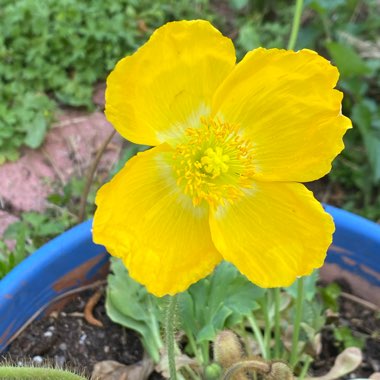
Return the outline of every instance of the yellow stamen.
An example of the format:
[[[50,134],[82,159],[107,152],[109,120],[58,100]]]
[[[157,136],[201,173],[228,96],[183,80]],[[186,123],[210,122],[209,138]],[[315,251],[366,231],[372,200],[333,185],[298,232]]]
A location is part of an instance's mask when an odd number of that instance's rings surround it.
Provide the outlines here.
[[[188,128],[185,132],[186,137],[185,141],[177,146],[174,155],[174,166],[177,177],[177,184],[192,198],[194,206],[200,204],[203,200],[208,202],[212,207],[227,201],[232,202],[242,195],[242,189],[251,187],[254,170],[252,161],[253,149],[251,143],[240,136],[236,126],[218,121],[201,118],[200,128]]]

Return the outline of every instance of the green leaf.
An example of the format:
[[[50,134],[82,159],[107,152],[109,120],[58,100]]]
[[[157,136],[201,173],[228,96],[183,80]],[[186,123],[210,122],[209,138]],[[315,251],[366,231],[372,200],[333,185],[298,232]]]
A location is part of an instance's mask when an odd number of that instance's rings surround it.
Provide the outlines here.
[[[249,0],[230,0],[229,3],[232,9],[240,10],[247,6],[249,2]]]
[[[367,153],[373,175],[373,182],[376,183],[380,181],[380,134],[377,126],[380,120],[380,112],[376,104],[372,101],[368,99],[364,99],[363,101],[354,105],[351,116],[354,123],[359,129],[362,136]]]
[[[249,51],[261,45],[259,35],[253,21],[251,21],[242,25],[241,29],[240,27],[239,35],[237,40],[237,44],[245,51]]]
[[[37,115],[34,120],[31,121],[24,142],[28,147],[35,149],[39,147],[42,143],[46,134],[47,130],[47,123],[45,117],[41,114],[37,114]]]
[[[240,321],[258,307],[257,301],[263,296],[264,290],[254,285],[238,272],[236,268],[227,262],[223,262],[216,269],[213,274],[193,285],[185,292],[179,295],[180,314],[183,327],[187,334],[192,334],[198,343],[205,341],[210,341],[214,339],[218,331],[228,327],[228,320]]]
[[[320,294],[321,292],[322,299],[327,308],[331,309],[332,311],[337,312],[339,309],[338,299],[341,293],[341,289],[339,285],[336,283],[331,283],[325,287],[320,289]]]
[[[334,330],[334,336],[337,341],[341,342],[344,348],[355,347],[357,347],[362,349],[364,347],[365,341],[364,337],[360,337],[354,336],[349,326],[341,326],[335,329]]]
[[[160,350],[163,345],[160,336],[160,330],[159,326],[160,318],[159,302],[157,298],[147,292],[145,288],[131,278],[128,273],[121,260],[113,259],[111,262],[111,269],[113,273],[108,276],[108,284],[106,296],[106,307],[107,313],[111,320],[135,331],[141,335],[143,345],[154,361],[157,363],[160,357]]]
[[[369,74],[371,71],[364,60],[361,58],[351,46],[337,42],[327,42],[326,46],[331,56],[333,61],[337,66],[342,76],[347,77]]]

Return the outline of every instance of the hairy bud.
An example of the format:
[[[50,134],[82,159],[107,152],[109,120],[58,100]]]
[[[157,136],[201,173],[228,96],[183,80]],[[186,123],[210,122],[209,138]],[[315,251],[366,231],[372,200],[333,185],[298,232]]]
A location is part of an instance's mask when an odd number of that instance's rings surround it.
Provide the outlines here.
[[[266,375],[266,379],[269,380],[294,380],[294,378],[291,370],[287,364],[283,362],[279,361],[275,361],[271,363],[270,370],[269,374]]]
[[[214,358],[217,363],[220,364],[224,371],[225,371],[236,363],[243,361],[243,353],[242,346],[236,334],[229,330],[224,330],[219,333],[216,338],[214,344]],[[241,371],[237,371],[232,378],[235,380],[245,380],[248,378]]]

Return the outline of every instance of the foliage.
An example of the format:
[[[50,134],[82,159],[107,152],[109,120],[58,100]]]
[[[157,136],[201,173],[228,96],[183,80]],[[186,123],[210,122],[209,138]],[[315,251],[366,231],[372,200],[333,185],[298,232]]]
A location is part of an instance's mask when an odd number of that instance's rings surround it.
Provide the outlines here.
[[[362,336],[355,336],[349,326],[340,326],[334,329],[334,336],[337,342],[338,342],[344,347],[342,348],[354,347],[363,348],[365,343],[365,338]]]
[[[186,1],[154,1],[120,0],[109,3],[99,0],[84,2],[73,0],[16,0],[3,0],[0,9],[0,23],[2,27],[0,35],[0,164],[6,160],[18,159],[20,146],[24,145],[34,148],[40,146],[53,116],[56,102],[66,105],[92,108],[92,87],[95,82],[105,79],[106,75],[120,58],[136,50],[156,27],[172,19],[201,17],[208,6],[207,0],[194,0],[191,5]]]
[[[339,297],[341,293],[341,289],[339,285],[335,283],[331,283],[325,287],[321,288],[320,293],[321,291],[321,296],[325,306],[334,312],[338,312],[339,307],[338,300]]]
[[[186,337],[180,342],[187,354],[193,356],[204,369],[210,365],[209,350],[218,333],[226,328],[236,330],[246,343],[245,351],[249,354],[258,354],[251,350],[257,345],[257,333],[251,330],[249,320],[255,320],[259,326],[263,326],[264,335],[270,337],[274,327],[274,310],[272,290],[259,288],[251,283],[230,264],[223,261],[212,274],[192,286],[186,291],[178,295],[178,313],[180,324],[177,329]],[[109,274],[106,302],[107,313],[113,321],[138,332],[141,336],[144,347],[157,364],[160,360],[163,345],[160,334],[164,321],[165,298],[158,298],[148,293],[144,287],[130,278],[126,269],[121,260],[112,258],[111,269],[113,273]],[[317,272],[305,279],[305,299],[301,326],[302,330],[298,347],[299,360],[307,362],[310,355],[317,351],[318,335],[325,322],[323,304],[317,300],[318,290],[316,284]],[[289,359],[289,337],[287,331],[292,324],[297,294],[293,285],[282,292],[281,315],[281,350],[277,358]],[[276,357],[271,344],[268,360]]]
[[[189,337],[191,334],[196,343],[200,344],[206,341],[213,341],[218,331],[231,327],[239,323],[254,310],[259,309],[258,299],[262,298],[264,294],[264,289],[255,286],[239,273],[237,269],[227,262],[223,262],[216,269],[212,275],[201,281],[191,286],[188,291],[180,294],[179,300],[181,320],[183,321],[183,329]]]
[[[106,304],[107,315],[115,322],[133,330],[140,334],[144,347],[154,361],[158,363],[160,355],[160,349],[164,346],[161,338],[159,322],[162,321],[158,299],[147,292],[145,288],[131,278],[128,274],[120,260],[111,259],[111,269],[113,273],[108,276],[108,280]]]
[[[10,271],[24,259],[27,255],[29,253],[26,248],[25,241],[26,228],[20,228],[17,232],[15,238],[14,247],[10,248],[4,241],[0,240],[0,280]]]

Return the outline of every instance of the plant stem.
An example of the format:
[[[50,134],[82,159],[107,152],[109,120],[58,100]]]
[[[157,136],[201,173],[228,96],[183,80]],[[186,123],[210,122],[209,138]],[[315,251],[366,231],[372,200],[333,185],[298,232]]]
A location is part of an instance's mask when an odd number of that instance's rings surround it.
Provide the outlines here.
[[[202,352],[199,351],[196,344],[195,339],[191,331],[187,331],[185,330],[186,335],[188,338],[190,346],[193,351],[193,353],[199,363],[203,364],[204,362]]]
[[[281,358],[280,357],[281,337],[280,322],[281,324],[280,307],[280,303],[281,289],[279,288],[275,288],[274,291],[274,330],[275,344],[274,357],[277,359]]]
[[[165,322],[165,338],[167,350],[169,368],[170,380],[177,380],[176,366],[175,359],[175,331],[176,309],[177,300],[176,296],[169,296],[169,302],[167,308]]]
[[[187,365],[183,367],[186,372],[191,379],[194,380],[199,380],[198,376],[197,375],[192,368],[188,365]]]
[[[305,377],[313,360],[310,356],[307,356],[301,371],[299,376],[298,379],[299,380],[303,380]]]
[[[101,146],[98,151],[92,163],[86,176],[85,183],[85,187],[81,195],[79,208],[78,219],[78,223],[83,222],[85,218],[87,198],[90,191],[91,185],[93,181],[96,170],[101,159],[108,145],[111,141],[113,137],[116,133],[116,130],[113,130],[106,139]]]
[[[262,303],[262,307],[264,315],[265,326],[264,337],[264,344],[266,348],[267,356],[265,359],[269,360],[271,358],[270,341],[272,329],[272,324],[270,318],[271,297],[271,293],[268,289]]]
[[[204,366],[207,366],[209,363],[209,342],[207,341],[203,341],[201,345],[203,360]]]
[[[263,336],[257,324],[255,317],[252,315],[251,315],[247,317],[247,318],[254,333],[256,339],[261,351],[263,358],[266,359],[268,358],[267,349],[266,345],[265,347]]]
[[[301,19],[303,4],[303,0],[296,0],[295,11],[293,19],[293,21],[291,33],[288,44],[288,50],[293,50],[295,47],[296,42],[298,35]]]
[[[304,278],[300,277],[297,281],[297,293],[295,309],[295,315],[293,327],[292,348],[291,347],[290,365],[294,368],[298,361],[298,347],[300,328],[302,316],[303,307],[304,293]]]
[[[17,380],[30,380],[34,379],[49,380],[86,380],[86,378],[65,370],[59,369],[48,368],[34,367],[23,367],[5,366],[0,368],[0,379]]]

